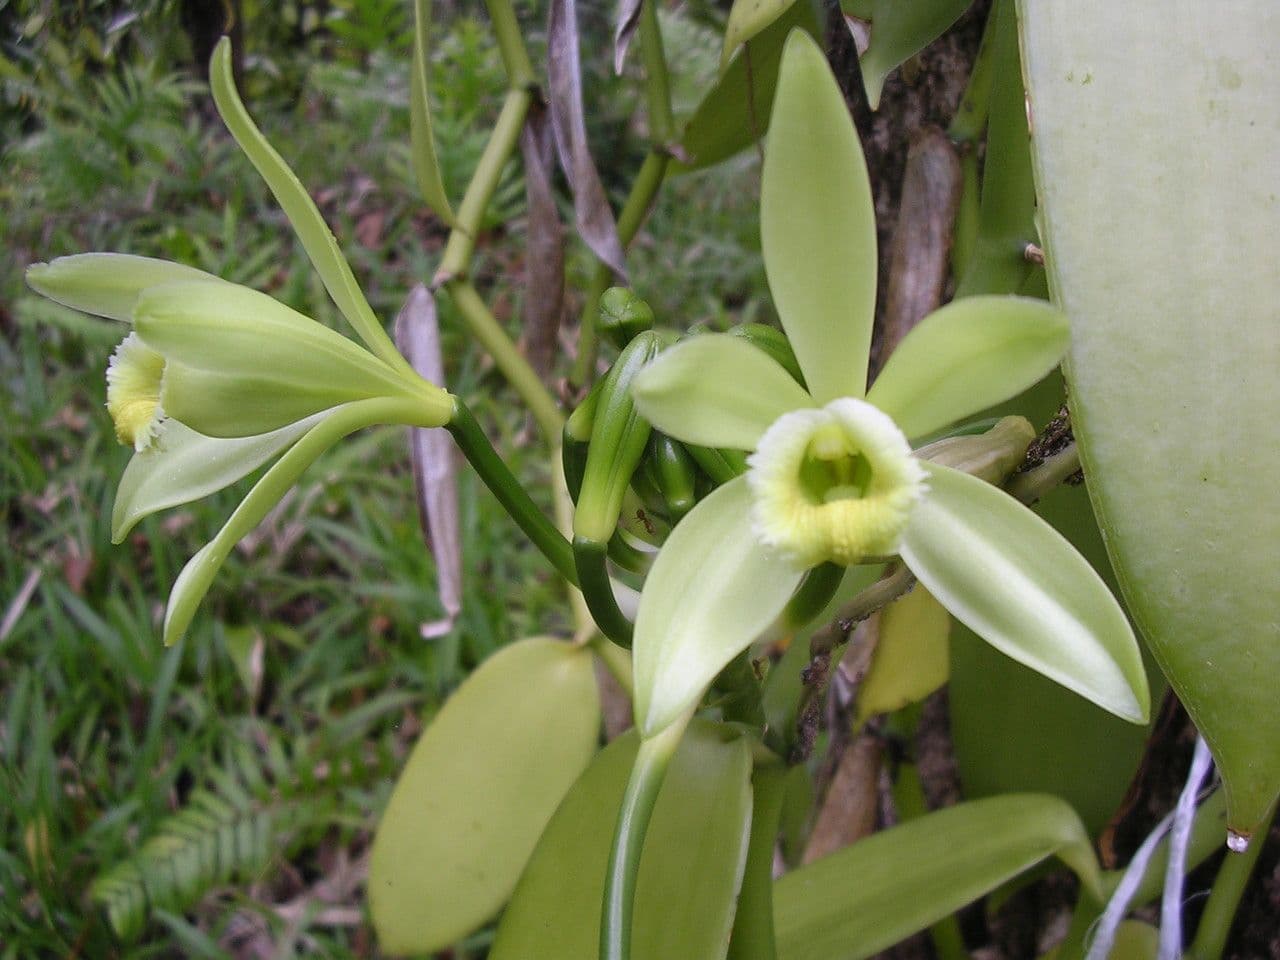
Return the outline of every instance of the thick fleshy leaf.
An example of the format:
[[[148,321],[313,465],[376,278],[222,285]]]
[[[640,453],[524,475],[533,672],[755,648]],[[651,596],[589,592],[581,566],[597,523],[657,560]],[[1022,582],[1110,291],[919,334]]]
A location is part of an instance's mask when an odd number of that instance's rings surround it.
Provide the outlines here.
[[[387,398],[358,401],[332,410],[288,449],[256,483],[214,538],[191,558],[179,574],[170,592],[164,623],[164,643],[171,646],[184,634],[218,571],[233,547],[258,524],[289,490],[317,457],[343,437],[357,430],[379,423],[413,423],[417,411],[415,401]]]
[[[926,317],[902,340],[868,393],[867,400],[891,416],[908,437],[920,437],[1017,395],[1047,375],[1059,362],[1069,343],[1069,329],[1065,315],[1044,301],[1017,297],[983,296],[954,301]]]
[[[687,123],[681,141],[680,163],[673,168],[687,171],[706,167],[721,162],[759,140],[769,125],[783,46],[792,29],[801,29],[815,36],[821,34],[810,3],[794,3],[775,21],[747,44],[743,53],[732,61],[728,68],[704,97]]]
[[[758,348],[740,338],[721,334],[694,337],[663,352],[638,375],[631,389],[639,411],[657,428],[681,441],[706,446],[752,450],[761,435],[782,415],[798,408],[814,406],[812,400],[783,367]]]
[[[918,586],[909,593],[885,607],[878,616],[876,648],[866,676],[858,687],[856,700],[857,722],[863,723],[875,714],[892,712],[923,699],[947,682],[949,671],[949,635],[951,627],[951,616],[923,587]]]
[[[971,4],[972,0],[875,0],[872,6],[870,43],[861,60],[864,85],[872,110],[877,108],[885,79],[892,70],[916,54],[944,32]]]
[[[431,11],[430,0],[414,0],[414,42],[410,83],[410,125],[412,164],[419,189],[425,202],[447,225],[454,225],[454,215],[442,179],[435,147],[428,93],[428,58]]]
[[[929,491],[916,507],[902,541],[901,554],[921,582],[958,619],[999,650],[1124,719],[1145,724],[1149,713],[1149,689],[1134,635],[1122,610],[1097,573],[1058,532],[1013,498],[981,480],[943,466],[926,462]]]
[[[263,435],[227,439],[207,437],[172,419],[163,422],[159,436],[150,448],[133,456],[121,478],[112,511],[112,542],[120,544],[136,523],[155,512],[202,498],[243,478],[291,445],[326,414],[320,413]]]
[[[797,0],[734,0],[726,25],[720,65],[721,72],[724,72],[734,54],[739,48],[777,20]]]
[[[774,901],[779,960],[859,960],[873,955],[924,928],[1055,854],[1071,867],[1097,896],[1099,892],[1099,869],[1088,837],[1073,810],[1056,796],[1012,795],[967,803],[939,811],[876,834],[781,878],[775,886]]]
[[[635,671],[635,712],[639,729],[647,738],[659,732],[694,704],[725,665],[750,644],[781,611],[804,573],[758,542],[751,526],[751,498],[745,478],[736,478],[714,491],[678,524],[662,548],[645,583],[636,622],[633,652]]]
[[[48,263],[33,264],[26,272],[26,282],[33,290],[58,303],[93,315],[130,322],[139,294],[149,287],[172,282],[201,282],[224,283],[220,278],[188,266],[154,258],[112,253],[87,253],[57,258]]]
[[[408,369],[369,305],[335,239],[313,200],[283,159],[261,133],[243,105],[234,84],[230,40],[224,37],[215,48],[210,65],[210,85],[216,107],[229,132],[266,183],[285,215],[334,302],[361,338],[378,357],[397,368]]]
[[[573,195],[576,222],[580,235],[595,255],[619,277],[626,278],[625,259],[614,216],[590,152],[585,125],[579,43],[576,15],[576,0],[550,0],[548,17],[547,44],[548,103],[558,156]]]
[[[426,639],[441,636],[451,630],[462,607],[462,558],[457,476],[458,470],[456,445],[444,428],[413,428],[409,431],[410,458],[422,530],[429,543],[436,569],[437,594],[445,616],[439,620],[422,624],[419,630]],[[395,334],[398,346],[418,374],[433,383],[444,384],[444,370],[437,311],[433,295],[423,284],[416,284],[396,320]]]
[[[631,940],[633,960],[724,960],[737,890],[743,874],[751,816],[750,753],[746,740],[726,726],[695,720],[690,726],[663,781],[640,863]],[[616,819],[637,750],[638,739],[633,732],[618,739],[599,754],[562,803],[544,833],[502,917],[489,960],[548,958],[559,960],[598,960],[604,881]]]
[[[1280,790],[1280,590],[1276,589],[1277,545],[1280,541],[1280,445],[1275,439],[1280,416],[1280,324],[1277,319],[1280,208],[1274,159],[1280,152],[1280,112],[1274,110],[1280,63],[1274,53],[1280,10],[1272,0],[1241,0],[1227,16],[1197,17],[1204,9],[1187,0],[1174,3],[1043,0],[1020,9],[1043,237],[1055,295],[1073,324],[1068,369],[1074,423],[1101,528],[1136,622],[1213,752],[1228,793],[1231,828],[1246,837],[1254,831]],[[1142,270],[1130,270],[1134,251],[1140,251]]]
[[[151,288],[138,297],[134,327],[148,346],[165,356],[166,364],[161,402],[167,414],[209,436],[249,436],[274,430],[288,423],[345,402],[381,396],[416,397],[422,400],[424,417],[441,426],[448,421],[452,409],[447,394],[411,373],[402,376],[352,341],[256,291],[230,284],[180,283]]]
[[[548,820],[596,751],[601,716],[590,651],[553,639],[533,637],[503,648],[470,676],[447,701],[417,743],[405,765],[377,829],[370,861],[368,891],[371,913],[382,949],[391,954],[428,953],[447,947],[483,924],[507,901]]]
[[[821,405],[841,396],[864,396],[877,283],[876,228],[867,171],[860,144],[840,90],[820,48],[806,33],[792,32],[785,45],[761,183],[761,238],[768,280],[778,313],[813,396]]]

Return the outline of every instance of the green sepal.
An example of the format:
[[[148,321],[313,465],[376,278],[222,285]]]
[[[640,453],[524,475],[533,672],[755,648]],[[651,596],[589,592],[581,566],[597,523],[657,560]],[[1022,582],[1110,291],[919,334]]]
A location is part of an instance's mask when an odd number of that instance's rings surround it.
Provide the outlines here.
[[[225,283],[222,279],[192,267],[155,258],[113,253],[86,253],[57,258],[47,263],[32,264],[26,271],[25,281],[36,292],[58,303],[93,315],[126,322],[131,321],[138,296],[149,287],[172,282],[196,282]]]
[[[632,476],[643,455],[650,431],[650,424],[638,411],[630,389],[636,376],[661,350],[661,340],[650,330],[631,341],[605,376],[592,423],[590,446],[574,519],[574,536],[606,544],[617,524],[623,497]]]

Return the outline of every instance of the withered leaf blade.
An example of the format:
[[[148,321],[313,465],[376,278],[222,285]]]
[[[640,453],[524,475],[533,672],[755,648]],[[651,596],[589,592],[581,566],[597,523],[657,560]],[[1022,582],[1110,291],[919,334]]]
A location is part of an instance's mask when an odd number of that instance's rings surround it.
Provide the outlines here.
[[[614,42],[614,65],[615,73],[621,75],[629,46],[637,28],[643,0],[619,0]]]
[[[445,617],[421,625],[422,636],[428,639],[448,634],[461,610],[462,588],[462,566],[456,458],[452,439],[444,428],[409,428],[410,455],[423,534],[430,546],[437,570],[437,591]],[[437,312],[433,296],[423,284],[416,284],[396,318],[395,335],[398,347],[419,374],[433,383],[443,386],[444,372]]]
[[[621,281],[626,282],[625,260],[614,217],[588,147],[583,106],[580,57],[575,0],[551,0],[548,27],[548,85],[550,114],[557,154],[573,194],[576,221],[579,233],[596,256],[613,270]]]
[[[553,135],[546,111],[536,106],[529,114],[521,134],[520,143],[524,165],[527,207],[526,288],[524,302],[524,343],[527,359],[540,376],[545,377],[552,368],[557,334],[562,314],[564,294],[564,256],[562,231],[551,183],[554,148]]]

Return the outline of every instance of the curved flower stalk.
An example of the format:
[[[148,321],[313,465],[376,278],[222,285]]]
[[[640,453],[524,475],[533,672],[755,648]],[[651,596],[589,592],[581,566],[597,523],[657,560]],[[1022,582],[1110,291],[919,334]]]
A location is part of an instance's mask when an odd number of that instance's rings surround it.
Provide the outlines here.
[[[643,735],[654,736],[694,706],[713,677],[780,613],[807,570],[826,561],[849,565],[897,554],[946,608],[999,649],[1123,718],[1144,722],[1149,710],[1147,686],[1134,636],[1119,606],[1093,570],[1056,532],[1010,496],[965,472],[913,457],[908,438],[928,435],[1024,390],[1056,366],[1067,346],[1066,319],[1046,302],[1018,298],[977,297],[951,303],[929,316],[904,339],[869,392],[865,387],[876,278],[874,219],[860,146],[824,57],[811,40],[797,33],[787,42],[762,180],[762,242],[770,287],[809,390],[803,388],[773,359],[736,338],[716,334],[695,338],[665,351],[638,376],[633,389],[638,407],[655,428],[688,443],[753,450],[748,475],[727,483],[696,507],[665,544],[645,585],[635,629],[636,714]]]
[[[26,279],[35,291],[74,309],[130,323],[134,327],[114,353],[108,371],[108,406],[120,440],[136,449],[118,489],[112,517],[113,541],[120,542],[137,522],[151,513],[209,495],[274,460],[213,540],[188,561],[171,591],[163,633],[167,645],[180,638],[230,549],[264,517],[319,455],[351,432],[380,423],[434,428],[454,424],[460,404],[445,390],[419,377],[396,349],[370,307],[312,199],[249,118],[232,85],[229,44],[223,40],[211,63],[211,84],[222,119],[281,204],[295,232],[338,307],[364,341],[365,347],[267,296],[184,265],[124,254],[89,253],[31,266]]]

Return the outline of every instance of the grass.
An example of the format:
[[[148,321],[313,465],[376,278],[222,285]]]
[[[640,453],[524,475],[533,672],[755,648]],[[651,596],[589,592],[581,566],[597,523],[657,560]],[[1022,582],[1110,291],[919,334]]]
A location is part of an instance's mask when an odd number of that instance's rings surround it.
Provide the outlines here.
[[[561,588],[488,493],[465,470],[460,478],[466,606],[455,630],[438,640],[422,640],[416,627],[440,616],[431,558],[419,530],[402,430],[378,429],[351,438],[310,470],[292,498],[227,563],[186,640],[168,651],[159,642],[163,602],[178,570],[228,516],[244,486],[148,519],[120,547],[110,545],[109,506],[129,453],[115,442],[105,409],[102,370],[122,328],[51,305],[25,292],[20,275],[28,262],[86,250],[118,250],[180,260],[266,291],[328,324],[338,317],[263,187],[221,129],[206,119],[202,86],[180,78],[164,47],[135,45],[136,60],[74,72],[42,60],[23,89],[30,112],[4,153],[0,208],[7,238],[0,281],[0,417],[7,426],[0,457],[6,543],[0,570],[0,864],[0,957],[220,957],[266,950],[273,956],[369,957],[372,935],[360,905],[359,867],[375,821],[416,732],[469,670],[504,643],[529,634],[568,630]],[[414,198],[407,154],[407,99],[401,61],[376,49],[330,62],[317,58],[314,44],[249,61],[248,96],[261,125],[317,197],[380,316],[391,317],[411,285],[432,271],[444,233]],[[730,310],[752,310],[764,290],[754,229],[754,158],[730,172],[669,183],[631,262],[665,322],[721,324]],[[444,30],[436,66],[441,99],[437,127],[448,186],[459,196],[497,105],[501,68],[482,25],[463,19]],[[536,485],[546,477],[543,453],[523,440],[526,418],[446,305],[443,316],[449,387],[467,398],[519,475]],[[500,191],[476,267],[500,319],[514,325],[519,315],[522,185],[513,167]],[[623,190],[643,146],[626,124],[612,133],[629,144],[605,180]],[[297,104],[272,76],[307,78]],[[676,24],[689,48],[713,50],[691,25]],[[575,247],[571,272],[586,275],[586,257]],[[484,935],[455,956],[482,956]]]

